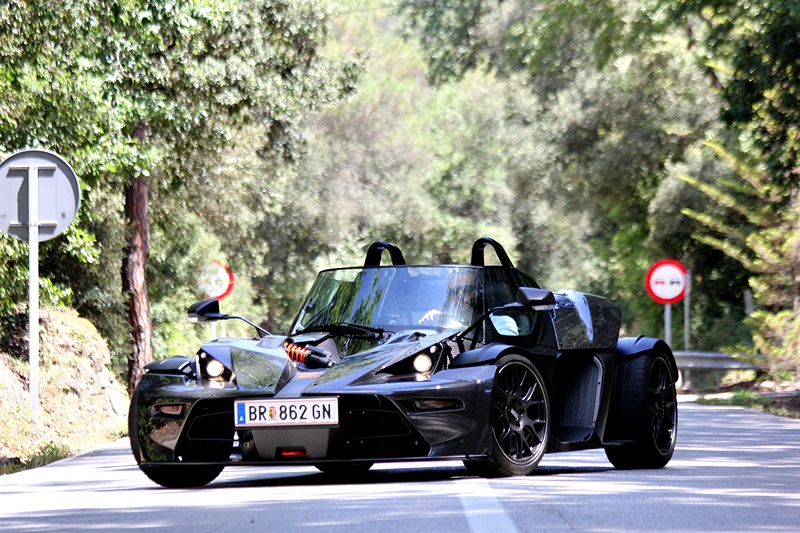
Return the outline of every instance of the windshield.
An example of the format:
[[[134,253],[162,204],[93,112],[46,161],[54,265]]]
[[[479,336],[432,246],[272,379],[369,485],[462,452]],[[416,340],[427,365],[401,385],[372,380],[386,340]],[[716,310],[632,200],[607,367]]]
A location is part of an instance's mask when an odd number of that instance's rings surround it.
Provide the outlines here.
[[[291,329],[290,335],[335,324],[355,324],[382,328],[388,331],[399,331],[405,329],[431,329],[457,332],[465,329],[483,313],[482,268],[451,266],[385,266],[366,268],[350,268],[321,271]]]

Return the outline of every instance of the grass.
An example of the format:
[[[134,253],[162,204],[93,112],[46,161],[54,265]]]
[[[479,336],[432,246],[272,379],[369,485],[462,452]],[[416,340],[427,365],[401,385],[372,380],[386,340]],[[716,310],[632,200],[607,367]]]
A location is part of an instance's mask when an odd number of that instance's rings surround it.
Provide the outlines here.
[[[0,463],[0,475],[15,473],[21,471],[46,465],[55,461],[66,458],[72,455],[70,449],[64,445],[52,442],[48,442],[36,453],[28,460],[24,462],[16,458]]]

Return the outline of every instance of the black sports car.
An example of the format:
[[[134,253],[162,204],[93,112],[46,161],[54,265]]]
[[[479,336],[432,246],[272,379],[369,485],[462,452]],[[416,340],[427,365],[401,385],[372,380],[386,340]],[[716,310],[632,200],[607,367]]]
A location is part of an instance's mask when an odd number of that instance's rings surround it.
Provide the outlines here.
[[[471,265],[406,265],[400,249],[381,240],[369,248],[364,266],[320,271],[287,335],[270,335],[248,320],[258,333],[254,339],[218,339],[204,344],[194,358],[176,356],[150,364],[132,397],[129,419],[131,447],[139,467],[150,479],[166,487],[201,486],[214,480],[225,466],[310,464],[327,473],[350,473],[368,470],[374,462],[459,458],[471,472],[481,475],[526,475],[536,467],[544,453],[601,448],[617,468],[661,468],[673,455],[677,435],[676,365],[670,348],[661,340],[643,337],[619,339],[620,310],[603,298],[573,291],[554,292],[540,288],[532,278],[514,268],[502,246],[484,237],[473,244]],[[218,300],[207,300],[189,307],[190,318],[205,321],[239,318],[220,313]],[[501,265],[484,265],[484,250],[491,245]],[[392,265],[380,265],[384,250],[390,254]]]

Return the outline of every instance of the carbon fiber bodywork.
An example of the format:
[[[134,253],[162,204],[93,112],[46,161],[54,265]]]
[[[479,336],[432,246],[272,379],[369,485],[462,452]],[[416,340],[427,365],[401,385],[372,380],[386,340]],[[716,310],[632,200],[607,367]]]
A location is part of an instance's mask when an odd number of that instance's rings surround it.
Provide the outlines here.
[[[219,340],[205,345],[203,350],[230,364],[236,376],[247,376],[239,386],[225,385],[218,388],[183,374],[161,373],[151,366],[137,388],[132,404],[131,433],[136,435],[135,456],[140,463],[185,461],[274,464],[362,459],[387,460],[473,456],[485,456],[490,448],[490,435],[486,432],[494,367],[485,365],[443,370],[423,381],[388,378],[380,373],[411,351],[423,351],[433,343],[402,343],[390,350],[374,350],[360,358],[349,358],[333,368],[324,371],[309,369],[299,370],[281,349],[262,346],[285,338],[270,338],[268,343],[252,340]],[[339,400],[340,422],[337,428],[276,428],[240,430],[234,445],[234,401],[252,398],[286,398],[334,395]],[[415,401],[447,400],[452,402],[449,409],[426,409],[415,406]],[[183,416],[163,414],[158,405],[183,405]],[[306,449],[305,457],[281,457],[277,449]]]
[[[674,365],[669,347],[655,339],[618,339],[621,312],[604,298],[571,291],[550,292],[540,289],[533,279],[514,269],[501,247],[487,238],[478,243],[493,244],[503,265],[484,267],[482,254],[465,272],[454,267],[435,266],[462,277],[466,271],[479,290],[472,322],[460,328],[421,326],[423,319],[403,313],[425,309],[409,289],[435,291],[431,267],[406,267],[398,250],[392,252],[393,266],[379,266],[380,251],[369,250],[366,266],[344,282],[346,271],[323,271],[287,336],[269,335],[252,339],[220,339],[204,344],[194,358],[174,357],[148,365],[147,371],[133,394],[129,419],[132,450],[138,464],[149,476],[158,465],[239,465],[331,464],[452,458],[477,461],[495,458],[499,440],[496,422],[499,391],[495,385],[500,362],[522,360],[540,376],[546,399],[547,428],[542,445],[549,453],[625,444],[637,435],[614,410],[625,409],[619,391],[623,363],[658,351]],[[284,406],[297,399],[331,401],[337,412],[331,423],[258,424],[242,417],[244,410],[270,402]],[[350,298],[364,322],[356,323],[329,320],[319,326],[320,316],[341,306],[342,298]],[[218,313],[218,306],[193,307],[189,312],[215,319],[231,318]]]

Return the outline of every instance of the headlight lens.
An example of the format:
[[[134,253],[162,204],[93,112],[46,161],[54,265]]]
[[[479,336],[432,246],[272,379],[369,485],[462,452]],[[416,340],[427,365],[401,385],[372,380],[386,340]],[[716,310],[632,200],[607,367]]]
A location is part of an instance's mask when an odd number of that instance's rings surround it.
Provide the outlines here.
[[[205,369],[207,374],[211,378],[218,378],[224,373],[225,369],[224,365],[216,359],[211,359],[211,358],[207,361]]]
[[[426,373],[431,370],[433,365],[433,361],[430,356],[426,354],[420,353],[415,356],[412,363],[414,370],[419,373]]]

